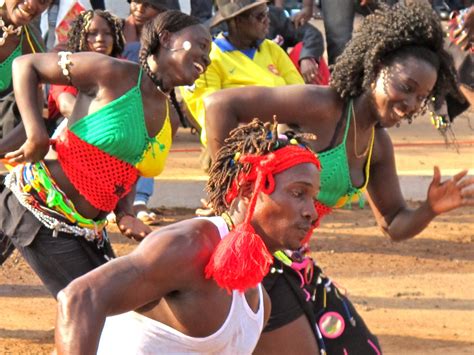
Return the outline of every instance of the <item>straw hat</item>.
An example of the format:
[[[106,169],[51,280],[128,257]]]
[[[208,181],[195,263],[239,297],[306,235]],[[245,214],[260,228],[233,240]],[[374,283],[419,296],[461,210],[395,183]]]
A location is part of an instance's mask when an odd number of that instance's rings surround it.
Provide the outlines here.
[[[216,5],[218,6],[218,10],[214,17],[211,19],[210,26],[211,27],[215,26],[222,22],[230,19],[244,12],[260,5],[268,2],[268,0],[216,0]]]

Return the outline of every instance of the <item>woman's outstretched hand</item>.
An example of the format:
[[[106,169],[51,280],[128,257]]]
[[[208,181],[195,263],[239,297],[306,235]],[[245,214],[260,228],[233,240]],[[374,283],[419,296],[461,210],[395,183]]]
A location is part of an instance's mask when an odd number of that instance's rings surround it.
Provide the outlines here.
[[[117,221],[117,225],[122,234],[127,237],[134,240],[139,241],[143,240],[152,230],[149,226],[144,223],[139,219],[133,216],[129,215],[125,215]]]
[[[49,148],[49,137],[45,136],[44,138],[36,137],[34,139],[28,138],[22,146],[18,149],[12,152],[5,154],[5,158],[9,164],[14,164],[28,162],[35,162],[39,161],[45,157],[48,152]]]
[[[474,177],[466,177],[468,170],[463,170],[448,180],[441,182],[441,175],[439,167],[435,165],[433,179],[429,187],[427,201],[432,210],[436,215],[464,206],[474,205]]]

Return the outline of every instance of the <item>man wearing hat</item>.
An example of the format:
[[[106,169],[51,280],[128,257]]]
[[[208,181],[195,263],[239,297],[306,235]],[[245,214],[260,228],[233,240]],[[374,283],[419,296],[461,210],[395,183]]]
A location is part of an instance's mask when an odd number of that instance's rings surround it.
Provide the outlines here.
[[[204,124],[205,120],[203,102],[204,97],[218,90],[229,88],[255,85],[272,87],[295,84],[304,84],[303,79],[283,49],[272,41],[265,39],[269,29],[268,9],[266,0],[215,0],[219,9],[211,21],[211,28],[223,22],[227,24],[228,32],[220,33],[213,42],[210,55],[211,63],[206,72],[202,74],[192,87],[182,88],[181,92],[188,110],[201,128],[201,140],[205,145],[206,141]]]

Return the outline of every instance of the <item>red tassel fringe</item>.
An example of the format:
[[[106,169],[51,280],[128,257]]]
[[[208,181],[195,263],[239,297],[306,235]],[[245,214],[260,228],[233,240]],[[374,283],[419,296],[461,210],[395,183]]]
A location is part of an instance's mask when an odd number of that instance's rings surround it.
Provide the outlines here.
[[[257,286],[268,272],[273,259],[267,248],[261,238],[249,224],[242,224],[238,226],[220,241],[213,253],[210,260],[205,269],[205,275],[207,279],[213,277],[219,286],[226,289],[229,293],[233,290],[237,290],[243,292],[247,289]]]

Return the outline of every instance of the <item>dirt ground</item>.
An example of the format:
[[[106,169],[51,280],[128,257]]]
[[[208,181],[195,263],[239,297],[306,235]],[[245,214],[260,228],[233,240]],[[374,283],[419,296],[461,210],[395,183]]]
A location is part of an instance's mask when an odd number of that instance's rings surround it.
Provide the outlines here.
[[[325,270],[338,284],[344,287],[369,326],[379,337],[385,354],[474,354],[474,247],[474,208],[468,208],[440,217],[415,239],[402,243],[392,243],[378,231],[370,209],[341,210],[328,217],[324,226],[315,233],[312,244],[314,255]],[[15,253],[0,269],[0,354],[47,354],[53,350],[55,302],[19,255]],[[190,217],[194,211],[179,209],[175,210],[161,210],[165,224]],[[114,233],[112,239],[116,251],[120,256],[134,249],[133,243]]]

